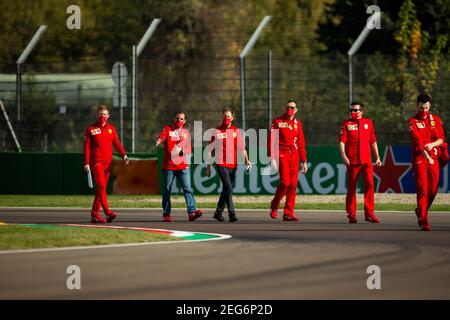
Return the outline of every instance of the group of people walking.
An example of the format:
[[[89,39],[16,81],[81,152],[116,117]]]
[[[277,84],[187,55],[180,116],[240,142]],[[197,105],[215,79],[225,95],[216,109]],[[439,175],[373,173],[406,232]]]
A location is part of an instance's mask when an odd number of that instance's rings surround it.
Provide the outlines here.
[[[417,113],[408,120],[408,128],[412,142],[412,163],[417,192],[417,207],[415,211],[420,229],[429,232],[431,228],[428,216],[428,211],[438,191],[439,177],[439,168],[445,166],[449,160],[447,147],[441,119],[436,115],[430,113],[431,97],[426,94],[420,94],[417,98]],[[380,223],[375,214],[372,152],[375,158],[375,166],[381,166],[374,125],[370,119],[364,117],[364,104],[359,102],[351,102],[348,119],[343,121],[339,134],[338,149],[343,162],[347,168],[347,179],[346,212],[349,223],[357,223],[356,210],[356,189],[358,177],[362,174],[364,185],[364,208],[365,220],[371,223]],[[294,222],[299,220],[294,211],[296,201],[298,176],[299,172],[305,175],[308,169],[306,146],[302,123],[296,116],[298,110],[296,101],[291,100],[286,103],[283,115],[273,120],[269,133],[268,148],[272,169],[279,172],[280,178],[274,197],[270,204],[269,216],[273,219],[277,219],[281,200],[286,197],[282,219],[286,221]],[[172,186],[176,177],[180,184],[186,201],[188,220],[193,221],[202,216],[203,211],[197,208],[190,179],[189,166],[186,156],[191,153],[190,133],[186,128],[186,112],[177,111],[171,124],[164,126],[154,146],[164,145],[162,200],[163,222],[172,222],[171,209],[171,198]],[[227,107],[223,111],[220,125],[213,131],[207,150],[206,168],[205,175],[210,177],[213,163],[222,183],[222,189],[213,218],[221,222],[225,220],[223,214],[226,206],[230,223],[238,220],[232,197],[233,183],[236,177],[238,162],[238,152],[242,155],[248,170],[252,167],[245,146],[245,142],[239,129],[233,125],[234,111]],[[91,214],[91,223],[111,223],[117,215],[109,209],[106,194],[106,187],[110,173],[112,158],[112,145],[123,158],[124,163],[128,164],[129,160],[118,138],[116,130],[108,121],[109,113],[107,106],[100,106],[97,111],[98,121],[88,127],[85,134],[84,157],[84,170],[92,170],[97,187]],[[107,220],[100,218],[100,206],[104,211]]]

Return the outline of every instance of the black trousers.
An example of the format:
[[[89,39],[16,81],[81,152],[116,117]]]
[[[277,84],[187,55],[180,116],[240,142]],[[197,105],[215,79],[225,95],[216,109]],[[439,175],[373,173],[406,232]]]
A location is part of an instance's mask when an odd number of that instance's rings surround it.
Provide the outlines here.
[[[229,216],[235,215],[235,210],[232,195],[233,182],[234,182],[236,175],[237,167],[233,168],[229,168],[222,166],[215,166],[221,179],[223,188],[216,209],[216,213],[222,214],[224,210],[226,205],[228,209]]]

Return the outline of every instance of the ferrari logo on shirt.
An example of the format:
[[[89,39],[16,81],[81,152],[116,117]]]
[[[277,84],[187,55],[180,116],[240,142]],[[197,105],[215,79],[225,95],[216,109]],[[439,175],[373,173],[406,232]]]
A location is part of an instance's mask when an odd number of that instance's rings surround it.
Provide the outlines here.
[[[294,127],[296,130],[298,126],[297,125],[296,123],[294,126]]]
[[[416,124],[417,128],[421,129],[425,128],[425,124],[420,122],[416,122]]]
[[[350,125],[352,124],[348,125],[347,129],[350,131],[358,130],[358,125]]]
[[[109,134],[112,134],[112,129],[108,129]]]
[[[226,139],[227,138],[227,134],[225,133],[217,133],[217,138],[220,139]]]
[[[367,125],[369,124],[364,124],[364,128],[367,130],[369,126]]]
[[[432,124],[430,125],[434,127],[435,126],[435,122],[433,121],[432,120],[430,124]]]
[[[233,134],[233,138],[236,138],[237,137],[237,133],[235,132],[233,132],[232,136]]]
[[[92,129],[91,132],[92,136],[93,135],[101,134],[101,130],[98,128],[94,129]]]

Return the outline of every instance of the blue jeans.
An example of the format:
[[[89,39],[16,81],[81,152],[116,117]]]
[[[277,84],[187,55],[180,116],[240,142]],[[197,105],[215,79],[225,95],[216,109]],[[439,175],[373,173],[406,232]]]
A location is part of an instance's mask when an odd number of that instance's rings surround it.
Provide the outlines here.
[[[171,211],[171,203],[170,199],[172,190],[172,186],[176,176],[182,187],[187,207],[188,214],[196,210],[196,204],[195,199],[193,195],[193,190],[191,186],[189,169],[179,170],[163,170],[163,182],[162,199],[163,215],[170,215]]]

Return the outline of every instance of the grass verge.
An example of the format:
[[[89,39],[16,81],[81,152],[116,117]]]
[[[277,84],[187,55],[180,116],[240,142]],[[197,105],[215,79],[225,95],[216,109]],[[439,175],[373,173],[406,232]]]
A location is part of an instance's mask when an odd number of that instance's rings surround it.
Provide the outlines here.
[[[64,226],[40,225],[27,226],[23,225],[0,225],[0,250],[32,249],[33,248],[46,248],[99,245],[116,244],[149,242],[162,241],[177,241],[177,238],[167,235],[140,231],[93,228],[70,227]]]
[[[93,199],[93,195],[0,195],[0,207],[62,207],[85,208],[91,208]],[[111,208],[161,208],[161,195],[108,195],[108,201]],[[310,201],[308,196],[300,195],[297,198],[296,210],[340,210],[345,211],[345,200],[339,200],[335,203],[315,201]],[[264,209],[268,210],[271,197],[265,196],[256,197],[252,196],[247,200],[242,196],[234,198],[234,204],[237,209]],[[416,207],[416,203],[408,203],[396,202],[393,199],[392,202],[385,202],[377,201],[375,207],[376,211],[413,211]],[[205,196],[197,197],[197,207],[202,208],[215,208],[218,195]],[[172,208],[186,208],[183,196],[177,195],[172,197]],[[434,204],[431,208],[432,211],[450,211],[450,204]],[[362,201],[358,201],[357,210],[363,210],[363,206]]]

